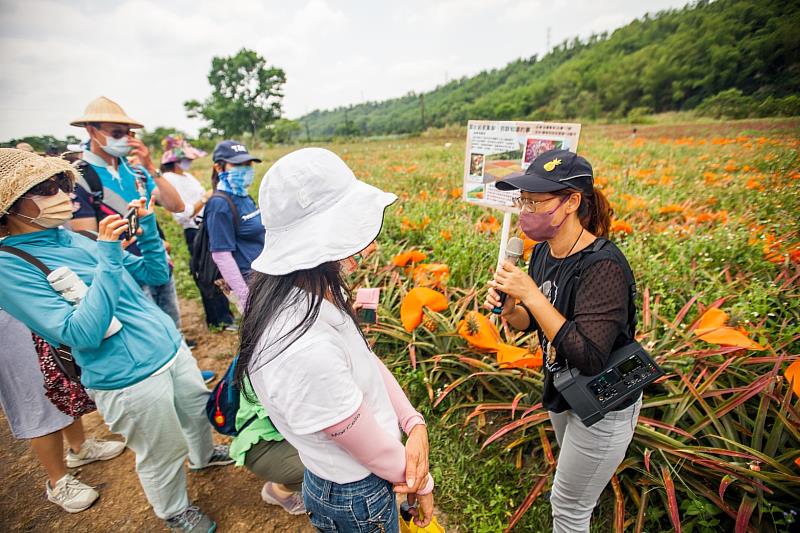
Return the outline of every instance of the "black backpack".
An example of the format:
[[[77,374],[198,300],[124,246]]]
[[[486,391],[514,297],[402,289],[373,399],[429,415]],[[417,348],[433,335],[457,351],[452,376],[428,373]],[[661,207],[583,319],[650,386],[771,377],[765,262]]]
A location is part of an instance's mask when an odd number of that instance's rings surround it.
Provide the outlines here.
[[[190,270],[194,279],[199,284],[209,286],[222,277],[218,268],[211,255],[210,242],[207,229],[205,224],[201,217],[198,217],[199,223],[198,231],[193,241],[192,250],[190,261]],[[239,217],[237,208],[230,197],[224,193],[215,192],[212,197],[222,197],[227,201],[232,213],[235,231],[238,233],[239,227]]]

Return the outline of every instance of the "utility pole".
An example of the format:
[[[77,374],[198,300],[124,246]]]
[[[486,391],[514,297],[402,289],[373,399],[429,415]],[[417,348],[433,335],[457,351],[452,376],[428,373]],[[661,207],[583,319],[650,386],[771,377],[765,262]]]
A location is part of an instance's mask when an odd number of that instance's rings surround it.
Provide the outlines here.
[[[425,131],[426,124],[425,119],[424,95],[425,94],[420,94],[419,98],[420,102],[421,120],[421,124],[422,126],[421,131]]]

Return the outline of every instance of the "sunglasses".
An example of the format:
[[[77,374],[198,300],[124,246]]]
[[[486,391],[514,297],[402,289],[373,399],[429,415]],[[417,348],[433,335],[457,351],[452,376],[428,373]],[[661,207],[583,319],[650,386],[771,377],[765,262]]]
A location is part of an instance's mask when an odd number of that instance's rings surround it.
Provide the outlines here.
[[[57,194],[59,190],[60,190],[66,193],[72,193],[75,187],[73,181],[65,174],[59,174],[36,185],[27,191],[26,195],[41,196],[52,196]]]

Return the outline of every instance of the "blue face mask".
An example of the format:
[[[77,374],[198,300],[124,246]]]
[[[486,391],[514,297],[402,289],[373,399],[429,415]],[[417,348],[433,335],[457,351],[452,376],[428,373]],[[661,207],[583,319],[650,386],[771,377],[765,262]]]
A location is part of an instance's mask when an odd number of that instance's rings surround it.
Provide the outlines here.
[[[247,196],[249,186],[253,183],[254,177],[254,168],[251,166],[236,166],[229,170],[219,174],[219,183],[218,188],[222,190],[238,196]]]

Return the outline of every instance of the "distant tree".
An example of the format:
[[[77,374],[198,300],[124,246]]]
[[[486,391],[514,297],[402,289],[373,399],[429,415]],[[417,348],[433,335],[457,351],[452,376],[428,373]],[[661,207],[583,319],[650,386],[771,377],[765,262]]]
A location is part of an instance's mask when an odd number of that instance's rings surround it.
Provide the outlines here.
[[[30,144],[37,152],[57,154],[66,151],[67,144],[76,144],[80,143],[80,139],[72,135],[68,135],[65,139],[59,139],[51,135],[42,135],[40,136],[28,136],[14,139],[4,142],[0,142],[0,147],[9,148],[13,148],[19,143],[24,142]]]
[[[299,135],[302,129],[301,123],[288,119],[280,118],[271,125],[271,140],[276,142],[285,144],[293,142]]]
[[[264,132],[265,128],[280,117],[283,94],[282,89],[286,79],[285,72],[280,68],[269,66],[264,58],[257,53],[243,48],[234,56],[213,58],[208,80],[212,88],[212,94],[202,102],[191,100],[183,103],[189,118],[202,118],[209,122],[209,126],[203,130],[205,135],[237,136],[248,131],[255,138]]]

